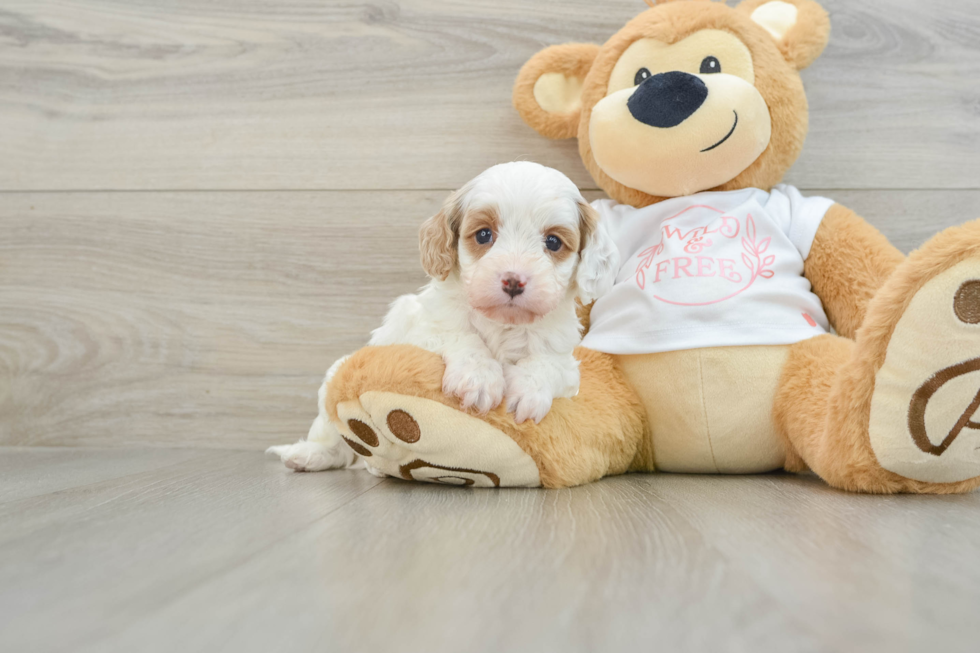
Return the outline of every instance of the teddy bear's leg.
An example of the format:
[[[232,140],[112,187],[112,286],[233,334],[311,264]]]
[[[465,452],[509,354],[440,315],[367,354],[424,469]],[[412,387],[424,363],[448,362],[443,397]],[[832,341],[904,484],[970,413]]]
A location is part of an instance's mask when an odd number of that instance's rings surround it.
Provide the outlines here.
[[[529,421],[518,425],[502,405],[483,417],[460,411],[458,399],[442,394],[442,378],[445,368],[441,356],[410,346],[367,347],[354,354],[338,371],[327,391],[326,412],[349,446],[363,457],[368,467],[402,479],[470,486],[527,486],[566,487],[593,481],[603,476],[626,472],[645,432],[645,415],[636,397],[610,356],[583,349],[575,351],[581,362],[580,394],[572,399],[556,399],[551,411],[539,425]]]
[[[980,486],[980,325],[980,220],[939,234],[899,266],[871,302],[855,343],[829,335],[794,345],[785,369],[773,415],[800,458],[787,465],[790,469],[807,465],[832,485],[850,490],[883,493],[905,492],[952,493],[968,491]]]

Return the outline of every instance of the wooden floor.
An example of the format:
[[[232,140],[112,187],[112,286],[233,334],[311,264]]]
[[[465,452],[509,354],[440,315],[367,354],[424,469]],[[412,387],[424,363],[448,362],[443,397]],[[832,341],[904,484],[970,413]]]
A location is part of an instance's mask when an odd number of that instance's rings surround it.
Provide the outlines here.
[[[562,651],[976,651],[980,635],[980,495],[945,497],[876,497],[847,495],[830,489],[814,478],[785,476],[735,477],[652,475],[615,478],[568,491],[464,491],[375,478],[363,472],[292,473],[254,453],[181,449],[0,448],[0,642],[4,651],[238,651]]]
[[[557,167],[598,198],[573,143],[542,140],[521,122],[510,104],[510,85],[523,62],[546,45],[570,41],[602,42],[646,5],[636,0],[0,0],[0,651],[613,651],[980,651],[980,496],[880,498],[842,495],[811,478],[632,476],[567,491],[464,491],[378,480],[359,473],[291,474],[260,451],[306,433],[323,372],[334,359],[364,344],[391,299],[422,284],[415,233],[448,193],[491,164],[523,158]],[[835,26],[827,53],[803,74],[811,106],[811,132],[803,155],[786,179],[809,194],[827,195],[857,210],[907,252],[943,228],[980,217],[980,12],[974,0],[823,0]]]

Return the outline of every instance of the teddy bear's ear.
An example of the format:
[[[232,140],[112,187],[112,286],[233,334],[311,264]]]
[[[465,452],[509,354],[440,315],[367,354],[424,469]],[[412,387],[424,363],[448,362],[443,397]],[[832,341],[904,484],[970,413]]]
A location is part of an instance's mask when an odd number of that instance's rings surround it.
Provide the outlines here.
[[[583,83],[599,51],[599,46],[592,44],[566,44],[547,48],[536,54],[524,65],[519,74],[513,92],[513,103],[525,122],[543,136],[554,139],[573,138],[577,133],[582,106],[581,101]]]
[[[753,21],[764,28],[776,41],[785,59],[799,70],[805,68],[815,61],[823,51],[828,42],[830,33],[830,21],[826,12],[818,3],[811,0],[747,0],[738,5],[739,10],[748,13]]]

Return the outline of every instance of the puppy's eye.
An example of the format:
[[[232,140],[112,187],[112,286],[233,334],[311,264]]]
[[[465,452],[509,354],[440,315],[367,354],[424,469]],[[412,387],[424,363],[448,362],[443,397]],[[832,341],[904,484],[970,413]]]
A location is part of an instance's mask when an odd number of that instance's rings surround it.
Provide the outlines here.
[[[705,74],[720,73],[722,70],[719,60],[713,56],[708,56],[701,62],[700,71],[701,74]]]
[[[490,244],[493,240],[493,232],[490,228],[485,228],[478,231],[475,235],[475,239],[478,244],[483,245]]]
[[[545,240],[545,244],[547,249],[553,252],[557,252],[562,248],[563,244],[561,240],[557,236],[553,235],[549,235]]]
[[[645,68],[640,68],[637,72],[634,79],[634,85],[638,86],[647,79],[652,76],[650,71]]]

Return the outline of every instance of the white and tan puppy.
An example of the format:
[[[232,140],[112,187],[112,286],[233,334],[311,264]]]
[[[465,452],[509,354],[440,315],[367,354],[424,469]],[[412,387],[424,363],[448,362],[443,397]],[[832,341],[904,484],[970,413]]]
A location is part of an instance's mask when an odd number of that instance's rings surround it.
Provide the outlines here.
[[[493,166],[450,196],[439,213],[422,224],[420,235],[422,265],[432,280],[418,294],[402,296],[393,303],[381,327],[373,332],[369,345],[411,344],[442,355],[446,364],[443,392],[459,397],[462,407],[485,414],[505,400],[517,422],[544,419],[556,397],[574,397],[579,387],[578,363],[571,353],[581,340],[581,327],[576,315],[576,298],[587,304],[611,288],[618,266],[618,251],[595,213],[571,181],[556,170],[526,161]],[[304,442],[269,448],[294,470],[309,471],[366,465],[343,442],[339,432],[328,422],[324,405],[327,385],[345,358],[330,367],[319,393],[320,412]]]

